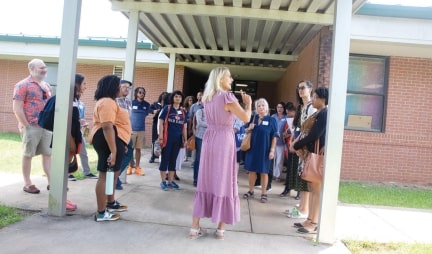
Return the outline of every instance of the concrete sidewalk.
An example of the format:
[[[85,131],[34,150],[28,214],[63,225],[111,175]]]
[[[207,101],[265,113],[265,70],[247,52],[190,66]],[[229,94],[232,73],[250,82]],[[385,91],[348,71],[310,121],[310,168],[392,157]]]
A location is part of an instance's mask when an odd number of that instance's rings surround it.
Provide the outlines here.
[[[69,182],[68,198],[78,205],[78,209],[64,217],[46,216],[49,191],[46,190],[46,179],[41,176],[32,178],[41,191],[39,195],[29,194],[22,191],[22,179],[20,174],[9,175],[0,173],[0,204],[26,209],[41,211],[20,222],[0,230],[0,244],[2,253],[99,253],[103,252],[116,253],[151,253],[159,251],[170,253],[177,251],[185,253],[343,253],[350,253],[339,240],[333,245],[313,245],[313,235],[299,235],[291,224],[301,221],[287,218],[282,212],[298,203],[292,198],[280,198],[279,194],[283,188],[282,183],[275,182],[267,204],[260,203],[258,199],[248,201],[241,199],[241,221],[233,226],[227,226],[224,241],[216,240],[213,235],[216,225],[211,223],[209,219],[203,219],[201,225],[209,231],[209,235],[192,242],[187,236],[191,222],[191,216],[194,188],[191,181],[193,172],[189,162],[183,163],[183,170],[178,173],[182,180],[178,182],[182,190],[177,191],[161,191],[159,185],[160,181],[158,167],[158,163],[148,164],[146,160],[150,156],[144,151],[142,166],[147,176],[129,175],[124,190],[115,192],[118,201],[129,206],[128,211],[122,213],[119,221],[97,223],[92,219],[96,209],[94,189],[96,180],[88,179]],[[427,237],[426,230],[432,226],[432,211],[339,205],[338,210],[337,235],[339,239],[356,239],[389,242],[421,242],[432,243],[432,239]],[[239,176],[239,195],[247,191],[247,174],[240,169]],[[419,232],[419,224],[425,232]]]

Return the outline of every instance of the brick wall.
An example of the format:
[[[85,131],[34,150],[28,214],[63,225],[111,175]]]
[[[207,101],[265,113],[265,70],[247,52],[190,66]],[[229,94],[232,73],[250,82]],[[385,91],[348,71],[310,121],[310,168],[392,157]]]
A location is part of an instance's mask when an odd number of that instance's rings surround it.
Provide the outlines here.
[[[13,113],[12,104],[13,89],[15,84],[19,81],[28,76],[27,64],[31,59],[24,61],[0,60],[0,66],[1,88],[4,92],[0,94],[0,131],[18,133],[17,121]],[[166,91],[168,76],[168,69],[162,68],[137,67],[135,71],[135,76],[134,87],[139,86],[145,87],[147,93],[145,99],[151,103],[157,100],[161,92]],[[87,85],[87,89],[82,96],[82,100],[86,106],[86,120],[92,123],[92,109],[94,108],[95,102],[93,98],[98,80],[103,76],[113,73],[113,65],[78,64],[76,71],[85,75]],[[176,67],[174,85],[174,90],[183,90],[184,67]],[[146,120],[146,145],[151,145],[151,136],[152,114]]]
[[[329,87],[330,81],[330,73],[332,45],[332,32],[327,28],[329,27],[324,27],[320,32],[319,36],[320,40],[319,45],[319,57],[318,68],[317,87],[326,86],[324,87]]]
[[[388,181],[424,184],[432,184],[432,115],[430,111],[432,104],[429,93],[432,87],[432,59],[411,58],[403,57],[390,57],[387,107],[384,133],[372,133],[356,131],[345,131],[341,175],[342,179],[376,181]]]
[[[385,122],[385,129],[384,133],[379,133],[345,130],[344,135],[341,175],[341,179],[345,180],[397,182],[428,185],[432,184],[432,115],[429,111],[432,107],[432,101],[429,96],[432,86],[432,59],[400,57],[391,57],[389,63],[389,71],[388,92]],[[290,100],[295,102],[295,86],[300,79],[310,79],[317,86],[329,86],[332,43],[332,32],[324,27],[320,32],[307,46],[299,56],[298,61],[290,64],[285,74],[278,83],[277,87],[279,98],[284,101]]]

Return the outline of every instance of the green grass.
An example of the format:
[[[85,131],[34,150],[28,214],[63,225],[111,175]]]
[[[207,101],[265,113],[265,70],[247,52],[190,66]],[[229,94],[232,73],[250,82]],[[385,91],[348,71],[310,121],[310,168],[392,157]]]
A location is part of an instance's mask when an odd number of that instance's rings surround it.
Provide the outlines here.
[[[5,173],[14,173],[21,174],[21,166],[22,150],[21,139],[19,134],[13,133],[0,133],[0,154],[2,155],[2,159],[0,161],[0,172]],[[97,155],[92,146],[90,145],[86,146],[87,150],[89,159],[89,164],[92,172],[97,173],[96,169],[97,161]],[[32,161],[32,166],[31,175],[42,175],[44,174],[41,161],[41,156],[35,156]],[[83,178],[81,167],[79,167],[78,171],[74,174],[76,178],[81,179]]]
[[[8,225],[19,221],[23,219],[23,217],[19,211],[18,209],[8,207],[1,205],[0,206],[0,228],[2,228]]]
[[[398,184],[371,183],[351,182],[341,182],[339,192],[339,201],[344,203],[373,205],[397,207],[417,208],[426,209],[432,209],[432,189],[418,186],[406,186]],[[416,243],[412,244],[408,243],[380,243],[369,241],[363,241],[344,239],[343,241],[352,254],[392,253],[390,254],[423,253],[432,253],[432,245]]]
[[[376,183],[345,182],[344,182],[341,182],[339,192],[339,201],[344,203],[357,204],[362,204],[397,207],[415,208],[426,209],[432,209],[432,189],[430,188],[414,186],[405,186],[392,184]]]
[[[412,244],[406,243],[380,243],[368,241],[343,240],[344,243],[351,252],[353,254],[370,254],[374,253],[399,254],[406,254],[411,253],[415,254],[420,253],[432,253],[432,244],[424,244],[416,243]]]

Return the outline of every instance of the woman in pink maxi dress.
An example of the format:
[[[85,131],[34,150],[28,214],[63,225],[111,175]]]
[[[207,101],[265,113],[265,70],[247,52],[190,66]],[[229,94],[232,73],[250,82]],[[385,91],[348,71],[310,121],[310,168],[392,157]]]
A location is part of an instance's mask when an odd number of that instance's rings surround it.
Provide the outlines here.
[[[208,126],[203,138],[197,188],[193,208],[193,221],[189,235],[191,239],[195,239],[206,234],[205,230],[200,228],[199,223],[200,218],[209,217],[213,223],[219,223],[215,234],[218,239],[224,239],[224,224],[234,224],[240,220],[240,203],[238,195],[236,163],[236,151],[233,128],[234,120],[236,116],[245,122],[249,120],[251,113],[251,97],[243,92],[241,92],[242,99],[245,105],[245,110],[241,107],[231,90],[232,79],[229,69],[222,67],[217,67],[211,71],[202,99]]]

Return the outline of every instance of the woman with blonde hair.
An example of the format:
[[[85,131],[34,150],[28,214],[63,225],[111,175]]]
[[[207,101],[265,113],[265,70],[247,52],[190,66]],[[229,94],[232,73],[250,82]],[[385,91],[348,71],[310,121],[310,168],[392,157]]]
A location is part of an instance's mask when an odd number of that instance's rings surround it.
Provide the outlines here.
[[[233,124],[236,116],[243,121],[249,121],[251,113],[251,97],[241,91],[242,100],[245,105],[245,110],[241,107],[237,99],[232,92],[230,92],[233,80],[229,69],[225,67],[217,67],[212,70],[206,83],[204,94],[202,100],[207,123],[207,129],[204,134],[203,138],[197,186],[193,207],[193,220],[189,235],[190,239],[196,239],[206,234],[206,230],[200,228],[200,218],[210,217],[213,223],[217,223],[217,228],[215,235],[217,239],[224,239],[224,230],[225,224],[234,224],[240,220],[240,202],[238,196],[237,176],[236,165],[236,149],[234,137]]]

